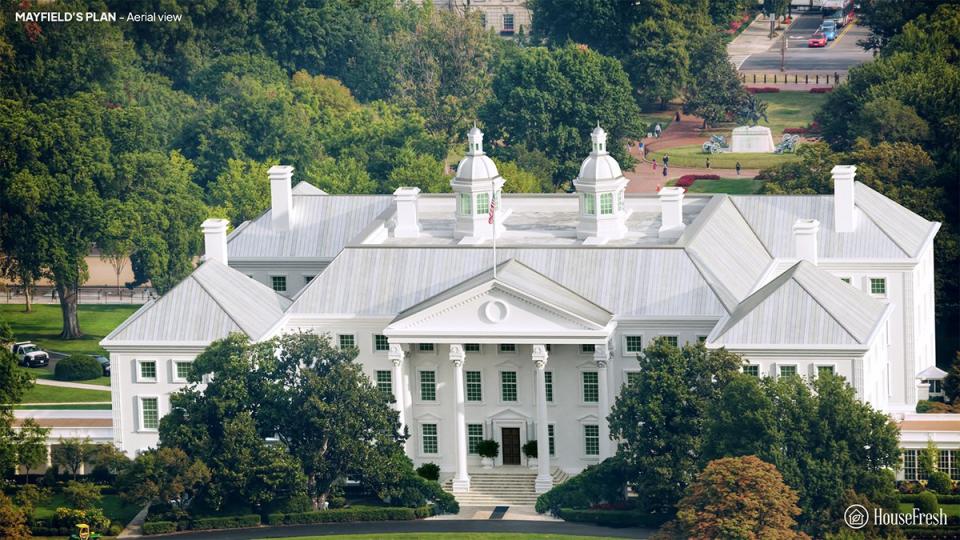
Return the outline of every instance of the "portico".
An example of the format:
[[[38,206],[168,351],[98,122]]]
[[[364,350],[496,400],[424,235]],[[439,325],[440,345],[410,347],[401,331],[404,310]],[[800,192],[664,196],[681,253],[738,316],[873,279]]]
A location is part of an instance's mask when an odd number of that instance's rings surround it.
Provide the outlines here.
[[[519,464],[514,453],[532,435],[537,441],[537,466],[536,491],[541,494],[552,487],[549,425],[552,421],[548,399],[547,369],[552,345],[586,346],[593,350],[591,357],[598,374],[596,415],[599,432],[599,460],[610,456],[609,430],[605,424],[610,402],[607,366],[610,338],[616,326],[611,313],[512,259],[499,265],[496,278],[489,272],[484,272],[401,313],[384,331],[390,343],[389,355],[395,367],[394,381],[405,380],[400,373],[408,352],[421,344],[430,344],[429,352],[442,356],[443,351],[434,351],[435,347],[444,347],[452,372],[453,402],[437,404],[454,419],[453,433],[456,439],[456,454],[453,487],[454,492],[467,492],[470,488],[468,465],[468,422],[482,422],[485,438],[493,438],[501,444],[500,464]],[[464,369],[483,367],[500,375],[501,391],[497,400],[491,400],[482,418],[468,410]],[[518,399],[521,385],[517,374],[533,369],[535,409],[533,416],[526,414]],[[406,412],[417,419],[416,403],[408,410],[404,397],[408,391],[399,384],[394,386],[394,394],[402,417]],[[479,352],[483,346],[496,349],[498,355],[495,364],[479,354],[473,355],[468,349]],[[529,356],[520,357],[520,346],[529,351]],[[527,431],[530,416],[534,429]]]

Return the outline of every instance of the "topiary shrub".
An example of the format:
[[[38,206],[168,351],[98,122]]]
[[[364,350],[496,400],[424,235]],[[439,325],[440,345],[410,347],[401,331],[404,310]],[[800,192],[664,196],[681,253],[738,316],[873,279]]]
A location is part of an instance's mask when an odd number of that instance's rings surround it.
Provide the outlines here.
[[[522,446],[522,450],[524,454],[527,458],[538,458],[538,445],[537,440],[530,440]]]
[[[933,491],[940,495],[952,494],[953,489],[953,483],[948,474],[942,471],[934,471],[929,476],[927,483],[927,489]]]
[[[437,464],[433,463],[425,463],[416,469],[417,474],[422,477],[428,480],[437,481],[439,480],[440,468]]]
[[[74,355],[58,361],[55,367],[54,379],[64,381],[69,381],[88,380],[98,378],[103,374],[101,365],[93,357],[86,355]]]
[[[915,505],[920,512],[930,514],[937,513],[939,506],[937,495],[931,491],[924,491],[918,495]]]
[[[490,458],[494,458],[498,456],[499,452],[499,443],[491,439],[479,441],[476,446],[477,452],[481,457]]]

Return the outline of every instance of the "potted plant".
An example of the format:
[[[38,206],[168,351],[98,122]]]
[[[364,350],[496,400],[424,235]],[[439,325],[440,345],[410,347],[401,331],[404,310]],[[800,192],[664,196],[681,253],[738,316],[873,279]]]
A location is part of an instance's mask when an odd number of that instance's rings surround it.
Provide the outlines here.
[[[477,451],[481,458],[481,464],[483,468],[492,468],[494,464],[494,459],[499,455],[499,443],[494,440],[488,440],[483,440],[477,443]]]
[[[537,440],[529,440],[522,447],[523,452],[527,458],[529,468],[534,469],[538,468],[538,445]]]

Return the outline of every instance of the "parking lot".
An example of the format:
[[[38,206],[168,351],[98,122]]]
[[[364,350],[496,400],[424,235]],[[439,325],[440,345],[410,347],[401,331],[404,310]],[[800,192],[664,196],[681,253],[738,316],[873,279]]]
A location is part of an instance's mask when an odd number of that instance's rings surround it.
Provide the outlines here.
[[[858,41],[865,39],[869,34],[868,30],[853,23],[847,25],[840,30],[836,39],[823,48],[808,48],[807,41],[820,25],[823,16],[818,12],[795,15],[795,20],[786,33],[787,46],[785,56],[785,70],[794,72],[815,71],[843,71],[870,60],[873,54],[857,46]],[[781,66],[781,41],[773,40],[767,51],[750,55],[739,67],[741,71],[766,71],[779,70]]]

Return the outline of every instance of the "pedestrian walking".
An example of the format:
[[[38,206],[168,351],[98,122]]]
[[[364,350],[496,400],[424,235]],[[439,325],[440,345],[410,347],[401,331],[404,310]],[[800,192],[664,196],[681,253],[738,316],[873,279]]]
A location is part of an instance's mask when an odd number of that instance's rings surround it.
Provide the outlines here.
[[[668,154],[665,153],[662,159],[664,168],[665,167],[668,167],[669,162],[669,158]]]
[[[652,167],[655,172],[657,168],[657,160],[655,157],[652,161]]]
[[[680,112],[678,111],[676,111],[675,120],[676,121],[678,122],[681,121]]]
[[[662,169],[662,176],[666,177],[668,174],[668,167],[666,166],[665,165]]]
[[[706,169],[710,169],[711,167],[710,159],[708,156],[706,159]]]
[[[735,167],[737,176],[740,176],[741,172],[741,163],[738,161],[737,160]]]
[[[655,126],[654,131],[656,138],[660,138],[662,130],[661,124],[659,123],[658,122]]]

